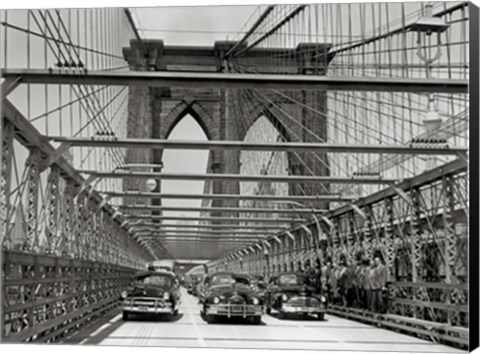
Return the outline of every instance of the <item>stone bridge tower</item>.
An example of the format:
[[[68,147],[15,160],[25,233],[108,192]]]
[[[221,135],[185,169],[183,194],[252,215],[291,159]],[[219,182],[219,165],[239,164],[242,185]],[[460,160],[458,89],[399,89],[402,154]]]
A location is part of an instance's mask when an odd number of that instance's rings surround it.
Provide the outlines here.
[[[198,88],[180,87],[143,87],[131,86],[129,94],[128,138],[145,138],[166,139],[178,121],[188,114],[195,119],[202,128],[209,140],[234,140],[243,141],[250,126],[262,115],[270,120],[287,141],[314,141],[308,130],[327,141],[326,91],[285,91],[290,97],[294,97],[297,102],[285,99],[271,104],[258,104],[248,108],[246,116],[236,117],[232,109],[232,103],[236,98],[237,90],[211,87]],[[224,60],[224,55],[237,42],[218,41],[211,47],[179,46],[165,46],[163,40],[145,40],[142,47],[136,40],[132,40],[129,47],[124,49],[124,55],[130,66],[130,70],[141,71],[228,72],[228,62]],[[266,74],[284,73],[301,74],[325,74],[327,64],[331,57],[327,55],[331,45],[303,43],[292,49],[268,49],[270,60],[265,56],[267,49],[252,49],[242,56],[242,63],[248,65],[248,71]],[[212,151],[209,156],[208,173],[223,173],[238,174],[240,169],[240,153],[236,151]],[[162,159],[162,150],[149,151],[129,149],[126,156],[126,163],[160,163]],[[314,170],[312,174],[322,176],[330,174],[326,154],[317,153],[318,159],[324,160],[323,164],[313,163],[312,152],[300,157]],[[239,182],[215,181],[211,187],[212,194],[239,194]],[[289,173],[296,175],[311,174],[299,160],[300,155],[288,154]],[[310,195],[325,194],[325,189],[311,184],[302,186],[297,185],[289,186],[289,195],[298,195],[302,189]],[[285,125],[277,117],[274,106],[279,107],[291,117],[297,120],[299,124],[289,124],[287,132]],[[214,200],[211,206],[227,206],[234,207],[239,202]],[[135,186],[136,181],[128,181],[125,189],[144,190],[143,186]],[[282,68],[274,58],[277,54],[290,59],[282,61]],[[318,113],[314,113],[304,107],[313,107]],[[258,56],[267,58],[261,61],[255,60]],[[241,125],[234,120],[243,120]],[[326,207],[321,203],[317,207]]]

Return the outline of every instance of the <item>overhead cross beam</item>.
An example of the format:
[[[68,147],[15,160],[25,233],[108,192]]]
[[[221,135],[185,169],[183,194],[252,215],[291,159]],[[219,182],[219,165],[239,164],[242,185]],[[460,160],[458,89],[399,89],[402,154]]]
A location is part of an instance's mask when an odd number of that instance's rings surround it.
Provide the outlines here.
[[[186,230],[165,230],[159,231],[143,230],[139,229],[134,231],[134,235],[148,234],[152,234],[162,236],[166,236],[187,235],[192,235],[203,236],[207,235],[210,236],[214,235],[224,237],[239,237],[248,236],[252,237],[252,235],[259,237],[270,235],[274,235],[278,232],[267,232],[269,233],[261,232],[247,232],[243,231],[235,232],[228,232],[209,230],[202,231]]]
[[[3,78],[16,80],[20,77],[20,83],[39,84],[92,85],[103,85],[126,86],[133,85],[155,87],[195,87],[251,89],[310,90],[353,91],[411,92],[417,93],[421,92],[468,93],[468,80],[458,79],[408,78],[384,77],[336,77],[301,75],[278,75],[256,74],[175,72],[158,72],[150,71],[146,72],[132,71],[117,72],[113,71],[90,71],[86,72],[37,69],[4,69],[1,74]]]
[[[151,237],[147,237],[144,239],[142,238],[143,241],[159,242],[163,245],[168,244],[173,244],[182,242],[188,244],[193,244],[197,247],[203,243],[218,243],[223,245],[236,244],[245,244],[257,242],[262,239],[258,238],[234,239],[229,240],[218,238],[206,238],[198,239],[181,237],[181,238],[170,239]]]
[[[221,217],[202,217],[200,216],[196,217],[168,216],[164,216],[128,215],[124,215],[127,219],[150,220],[178,220],[201,221],[226,222],[252,222],[275,223],[281,223],[302,222],[306,222],[308,219],[298,218],[243,218]]]
[[[143,239],[157,239],[161,241],[169,239],[176,239],[180,238],[196,240],[200,241],[205,240],[211,239],[220,240],[238,240],[242,241],[247,240],[255,240],[264,239],[266,236],[235,236],[237,235],[227,236],[211,235],[207,234],[201,235],[195,236],[197,235],[185,234],[169,235],[163,234],[148,235],[138,236],[136,237]]]
[[[139,192],[134,192],[130,191],[124,192],[104,191],[103,193],[109,196],[114,197],[143,198],[178,199],[191,199],[214,200],[248,200],[265,201],[286,202],[302,202],[306,203],[311,202],[325,201],[330,202],[349,202],[355,199],[355,197],[343,197],[339,195],[323,195],[311,196],[291,195],[287,196],[267,195],[248,195],[226,194],[175,194],[161,193]]]
[[[208,229],[217,229],[225,231],[225,232],[238,230],[239,232],[241,229],[252,230],[278,230],[283,228],[273,225],[230,225],[208,224],[181,224],[153,223],[149,223],[141,222],[139,223],[130,223],[131,228],[141,227],[151,229],[162,229],[169,230],[168,227],[183,228]]]
[[[329,183],[350,184],[354,183],[361,184],[392,184],[397,182],[397,179],[389,178],[365,177],[355,177],[313,176],[300,176],[296,175],[290,176],[251,175],[225,174],[202,174],[168,173],[138,172],[103,172],[92,170],[80,170],[77,172],[95,176],[95,178],[118,178],[141,179],[146,179],[155,178],[165,180],[193,180],[216,181],[230,181],[251,182],[304,183]]]
[[[281,231],[273,230],[274,231],[263,230],[226,230],[228,231],[215,229],[216,230],[207,230],[203,229],[195,230],[183,228],[184,225],[179,225],[179,228],[175,229],[167,229],[161,228],[157,229],[153,229],[146,227],[133,227],[128,230],[136,234],[143,233],[168,234],[182,233],[193,234],[202,234],[206,233],[210,234],[227,235],[272,235],[277,234]]]
[[[287,142],[257,143],[238,141],[180,141],[161,139],[139,139],[125,138],[105,139],[57,137],[49,137],[50,140],[61,143],[67,143],[71,146],[84,147],[112,147],[146,149],[165,149],[188,150],[224,150],[247,151],[279,151],[303,153],[307,152],[352,153],[397,154],[445,155],[452,155],[468,152],[468,147],[464,147],[448,146],[447,144],[415,145],[383,145],[379,144],[375,145],[353,144],[321,143]]]
[[[231,213],[265,213],[288,214],[301,214],[324,213],[329,210],[317,209],[286,209],[264,208],[243,208],[203,207],[179,207],[161,206],[147,205],[143,206],[123,205],[116,205],[116,207],[126,210],[137,210],[160,211],[174,211],[197,212],[214,213],[212,212]]]

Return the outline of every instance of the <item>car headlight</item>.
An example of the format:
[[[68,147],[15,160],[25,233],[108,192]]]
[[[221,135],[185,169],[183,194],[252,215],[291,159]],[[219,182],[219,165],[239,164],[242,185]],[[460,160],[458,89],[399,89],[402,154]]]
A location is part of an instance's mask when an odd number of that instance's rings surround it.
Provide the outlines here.
[[[213,303],[216,304],[217,304],[221,301],[220,300],[218,297],[214,297],[213,299]]]
[[[129,296],[128,295],[127,291],[122,291],[121,293],[121,297],[124,299],[125,299]]]
[[[326,302],[326,300],[325,296],[322,295],[320,298],[321,302]]]
[[[259,303],[259,299],[257,298],[252,298],[252,301],[253,305],[258,305]]]
[[[170,298],[170,294],[167,292],[166,291],[163,295],[163,299],[165,300],[169,300]]]
[[[285,294],[282,295],[282,300],[285,301],[289,300],[288,299],[288,296]]]

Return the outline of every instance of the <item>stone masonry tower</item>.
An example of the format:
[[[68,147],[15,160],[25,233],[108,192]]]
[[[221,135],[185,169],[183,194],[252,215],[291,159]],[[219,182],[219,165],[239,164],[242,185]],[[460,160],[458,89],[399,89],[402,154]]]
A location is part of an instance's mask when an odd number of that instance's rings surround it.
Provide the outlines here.
[[[243,141],[249,127],[262,115],[271,120],[286,140],[310,142],[315,141],[310,131],[327,141],[326,96],[325,91],[284,91],[303,105],[287,100],[278,101],[274,104],[283,111],[298,120],[298,124],[288,124],[288,131],[282,122],[276,116],[275,108],[270,105],[252,105],[245,116],[236,117],[232,109],[233,101],[236,97],[236,89],[173,87],[140,87],[130,86],[129,95],[128,138],[145,138],[166,139],[178,121],[188,114],[194,118],[203,129],[209,140],[234,140]],[[132,40],[129,47],[124,49],[124,55],[130,66],[130,70],[141,71],[227,72],[227,64],[224,59],[224,55],[236,42],[216,41],[213,47],[165,46],[163,40],[146,40],[141,47],[136,40]],[[296,49],[268,49],[268,53],[276,52],[290,60],[283,63],[282,71],[294,74],[324,74],[329,60],[328,52],[330,44],[299,44]],[[298,175],[311,174],[322,176],[329,174],[327,155],[319,153],[315,158],[312,153],[297,155],[289,153],[288,157],[290,174]],[[211,151],[207,173],[223,173],[238,174],[240,169],[240,153],[236,151]],[[270,66],[267,58],[259,65],[255,58],[264,55],[261,48],[252,50],[242,57],[243,63],[247,63],[251,72],[270,74],[278,73],[278,65],[273,54]],[[128,149],[125,163],[151,163],[156,164],[162,162],[162,150],[151,151]],[[325,194],[329,186],[292,184],[289,188],[289,195],[306,194],[310,195]],[[239,183],[218,181],[211,186],[212,194],[239,194]],[[145,190],[144,186],[134,180],[125,185],[127,190]],[[234,207],[238,202],[214,200],[211,206],[225,206]],[[306,106],[314,108],[316,112],[305,109]],[[241,125],[234,120],[243,120]],[[317,207],[326,207],[320,203]],[[307,163],[301,163],[300,158]],[[307,171],[308,167],[314,171]]]

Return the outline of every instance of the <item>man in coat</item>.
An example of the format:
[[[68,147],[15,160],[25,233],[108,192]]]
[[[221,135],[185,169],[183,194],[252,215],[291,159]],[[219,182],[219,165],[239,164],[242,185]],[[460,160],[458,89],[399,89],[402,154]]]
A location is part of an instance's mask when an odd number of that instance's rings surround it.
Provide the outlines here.
[[[374,262],[375,260],[375,265],[373,275],[372,288],[374,303],[374,307],[376,312],[385,313],[386,311],[386,305],[384,297],[382,294],[386,291],[386,287],[388,279],[388,270],[386,266],[383,262],[380,257],[376,256]]]

